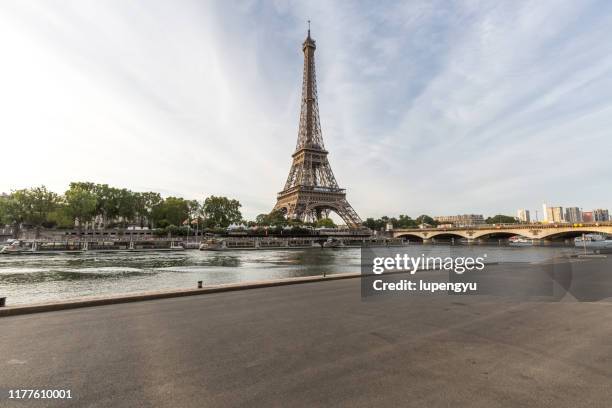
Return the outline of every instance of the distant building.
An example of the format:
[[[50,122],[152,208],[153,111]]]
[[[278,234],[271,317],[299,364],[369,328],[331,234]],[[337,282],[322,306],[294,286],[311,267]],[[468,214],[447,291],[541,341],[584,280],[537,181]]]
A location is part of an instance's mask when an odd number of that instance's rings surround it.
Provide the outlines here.
[[[570,223],[577,223],[582,222],[582,213],[579,207],[567,207],[565,211],[565,221],[569,222]]]
[[[530,211],[526,209],[519,209],[517,212],[517,217],[520,222],[525,223],[529,223],[531,222],[530,217]]]
[[[595,222],[606,221],[610,221],[609,213],[607,209],[595,209],[593,212],[593,217]]]
[[[563,207],[553,207],[546,205],[548,204],[543,204],[543,208],[544,222],[551,223],[555,223],[564,222],[565,220],[564,218]]]
[[[594,220],[594,213],[591,211],[587,212],[583,212],[582,215],[582,222],[593,222]]]
[[[434,217],[434,220],[442,224],[451,224],[458,227],[477,225],[480,224],[484,224],[485,220],[483,215],[471,214],[467,214],[463,215],[445,216],[440,216]]]

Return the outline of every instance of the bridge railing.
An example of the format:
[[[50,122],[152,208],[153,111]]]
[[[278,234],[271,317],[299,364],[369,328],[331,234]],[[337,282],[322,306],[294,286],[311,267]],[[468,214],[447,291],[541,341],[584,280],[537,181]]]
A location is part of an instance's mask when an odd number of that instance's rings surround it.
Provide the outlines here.
[[[469,226],[437,228],[401,228],[393,229],[393,231],[420,232],[423,231],[447,231],[493,229],[536,229],[559,228],[582,228],[609,226],[612,226],[612,221],[601,221],[603,222],[563,223],[541,223],[519,224],[481,224]]]

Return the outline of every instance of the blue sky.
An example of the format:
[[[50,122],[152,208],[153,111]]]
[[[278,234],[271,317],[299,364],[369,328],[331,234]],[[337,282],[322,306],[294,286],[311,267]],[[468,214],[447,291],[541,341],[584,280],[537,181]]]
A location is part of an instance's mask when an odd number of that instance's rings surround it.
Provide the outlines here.
[[[43,184],[61,193],[71,180],[87,180],[199,199],[211,194],[232,196],[240,200],[248,218],[271,209],[287,175],[297,135],[302,71],[301,43],[306,35],[306,19],[312,19],[312,34],[317,42],[317,79],[322,128],[331,163],[340,185],[348,189],[348,199],[362,217],[402,214],[515,213],[517,208],[540,209],[542,203],[589,208],[612,207],[612,2],[602,1],[520,1],[296,2],[274,1],[0,1],[0,112],[1,162],[0,191]]]

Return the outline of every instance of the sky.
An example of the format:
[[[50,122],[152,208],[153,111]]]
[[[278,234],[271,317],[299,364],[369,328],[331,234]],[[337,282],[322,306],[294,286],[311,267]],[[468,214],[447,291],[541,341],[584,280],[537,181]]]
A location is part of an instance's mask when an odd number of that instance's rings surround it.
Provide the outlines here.
[[[347,198],[362,218],[386,215],[515,214],[517,208],[540,209],[542,204],[612,209],[612,1],[408,1],[404,2],[300,1],[233,1],[3,0],[0,4],[0,192],[43,184],[57,192],[66,191],[69,181],[92,181],[140,191],[153,191],[193,199],[220,194],[240,200],[246,218],[270,211],[287,177],[297,137],[303,61],[301,48],[310,18],[315,41],[319,105],[324,142],[338,183],[347,190]]]

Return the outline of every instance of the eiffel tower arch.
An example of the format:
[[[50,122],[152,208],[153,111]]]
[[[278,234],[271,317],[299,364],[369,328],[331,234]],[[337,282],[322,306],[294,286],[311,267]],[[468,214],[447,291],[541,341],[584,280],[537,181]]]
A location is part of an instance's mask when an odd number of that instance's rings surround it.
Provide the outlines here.
[[[304,222],[313,222],[328,216],[332,211],[338,214],[349,227],[354,228],[361,226],[362,222],[359,216],[346,199],[346,190],[339,187],[327,158],[328,152],[324,146],[320,123],[318,106],[314,52],[316,48],[315,41],[311,38],[309,28],[307,37],[302,46],[304,57],[303,81],[299,127],[296,149],[292,156],[292,163],[286,183],[282,191],[278,193],[277,202],[274,209],[284,212],[287,218],[300,220]]]

